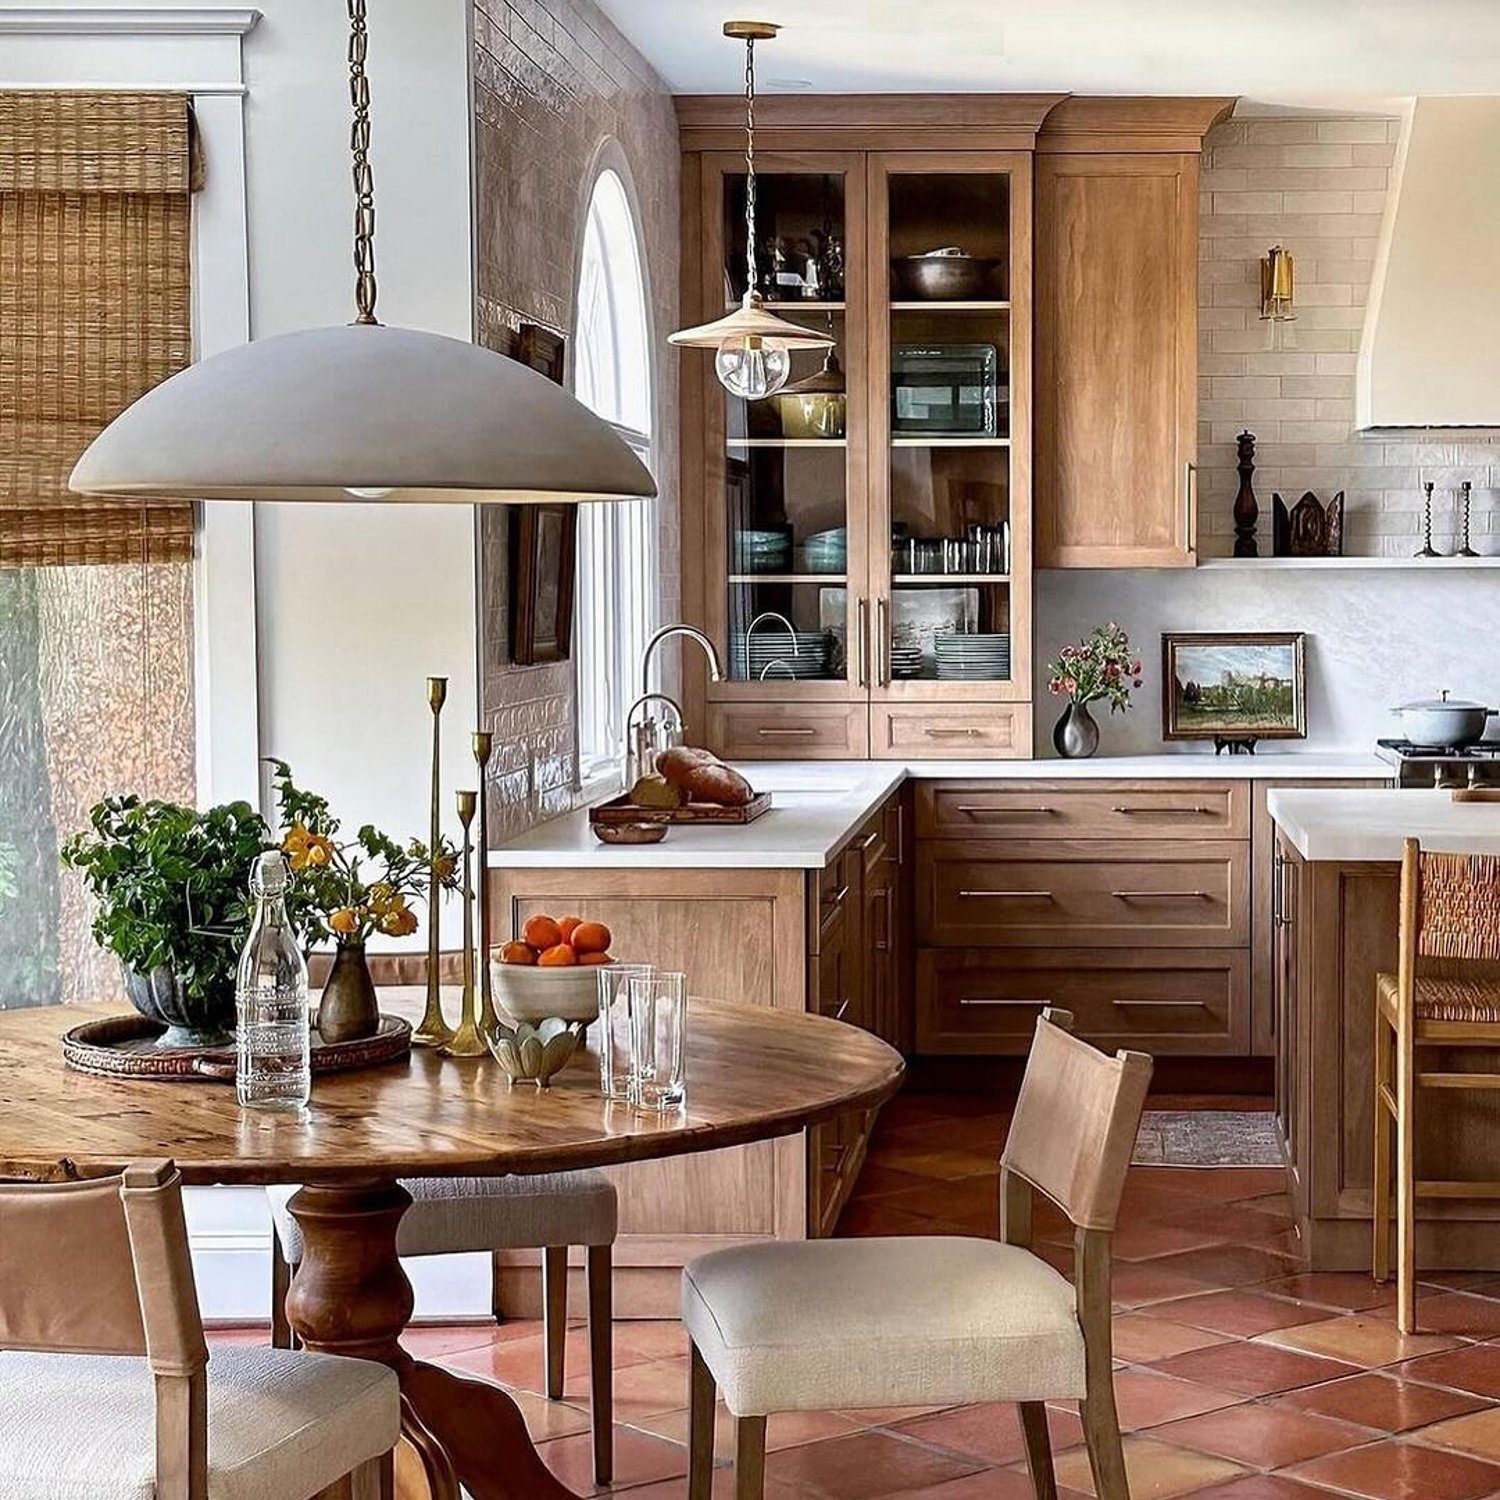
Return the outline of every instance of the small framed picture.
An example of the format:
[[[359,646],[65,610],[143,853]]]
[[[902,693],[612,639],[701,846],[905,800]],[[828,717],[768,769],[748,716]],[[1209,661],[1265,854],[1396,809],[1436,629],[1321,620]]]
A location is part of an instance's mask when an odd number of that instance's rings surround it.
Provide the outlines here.
[[[1208,740],[1229,744],[1265,739],[1307,737],[1303,633],[1225,633],[1163,633],[1162,638],[1163,678],[1163,738],[1169,741]]]

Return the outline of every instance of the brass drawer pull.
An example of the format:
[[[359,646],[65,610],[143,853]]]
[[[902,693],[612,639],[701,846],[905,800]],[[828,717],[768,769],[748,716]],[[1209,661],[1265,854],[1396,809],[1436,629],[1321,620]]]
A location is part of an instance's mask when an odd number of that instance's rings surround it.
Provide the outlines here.
[[[869,849],[879,838],[881,834],[881,830],[877,828],[866,835],[859,845],[861,851]]]
[[[850,888],[848,884],[844,884],[832,895],[824,898],[824,904],[835,906],[840,904],[847,898]]]
[[[925,727],[924,734],[929,737],[936,738],[965,738],[972,739],[982,737],[982,730],[971,726],[959,728],[947,728]]]
[[[815,728],[808,726],[802,727],[759,727],[756,732],[759,737],[770,738],[800,738],[813,737],[817,732]]]
[[[1116,998],[1109,1002],[1114,1006],[1124,1008],[1143,1008],[1150,1009],[1185,1008],[1208,1009],[1207,1002],[1199,1000],[1173,1000]]]
[[[1049,900],[1053,899],[1053,893],[1049,890],[1003,890],[981,889],[959,889],[958,894],[961,899],[1018,899]]]
[[[1125,815],[1170,815],[1174,814],[1197,815],[1214,815],[1218,810],[1210,806],[1200,805],[1178,808],[1165,807],[1159,808],[1135,807],[1124,805],[1115,805],[1110,809],[1114,814]]]
[[[1049,999],[1039,999],[1035,1000],[1016,998],[961,996],[957,1003],[962,1007],[1001,1007],[1044,1008],[1052,1006],[1054,1002]]]
[[[960,813],[970,815],[981,815],[990,817],[1005,816],[1054,815],[1057,809],[1044,805],[1025,807],[996,807],[981,805],[957,804],[955,810]]]
[[[833,1019],[837,1021],[842,1021],[850,1006],[850,1000],[846,998],[837,1007],[833,1015]]]
[[[1205,900],[1210,899],[1210,893],[1203,890],[1139,890],[1135,891],[1125,890],[1114,890],[1109,893],[1113,898],[1126,901],[1135,900]]]

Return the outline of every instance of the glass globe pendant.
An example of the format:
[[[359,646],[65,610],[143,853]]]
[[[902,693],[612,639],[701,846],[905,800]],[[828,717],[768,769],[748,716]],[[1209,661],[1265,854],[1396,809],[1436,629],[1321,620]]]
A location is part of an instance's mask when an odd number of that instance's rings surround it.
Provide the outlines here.
[[[790,374],[792,349],[830,349],[834,343],[832,336],[812,331],[767,312],[757,289],[759,277],[756,256],[756,181],[754,147],[755,116],[754,42],[773,38],[780,28],[768,22],[734,21],[724,23],[724,35],[746,41],[745,91],[746,107],[746,291],[740,307],[726,317],[669,335],[669,342],[677,346],[715,349],[715,372],[721,384],[733,395],[748,400],[762,400],[783,388]]]

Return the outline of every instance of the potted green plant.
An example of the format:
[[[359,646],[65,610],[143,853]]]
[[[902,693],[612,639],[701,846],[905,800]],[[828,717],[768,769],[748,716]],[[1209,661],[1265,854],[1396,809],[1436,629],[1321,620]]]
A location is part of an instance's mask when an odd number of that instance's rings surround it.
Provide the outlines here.
[[[1127,633],[1114,622],[1096,628],[1078,644],[1062,647],[1056,660],[1048,663],[1049,691],[1055,696],[1067,696],[1069,704],[1054,727],[1053,742],[1058,754],[1068,758],[1085,758],[1094,754],[1099,742],[1099,727],[1088,711],[1088,704],[1107,699],[1112,712],[1124,712],[1129,708],[1131,689],[1142,686],[1140,658],[1133,653]]]
[[[249,804],[239,800],[203,811],[177,804],[121,794],[104,799],[91,810],[89,828],[71,837],[60,851],[63,863],[79,871],[97,903],[92,929],[96,942],[120,958],[127,995],[141,1014],[167,1028],[156,1045],[204,1047],[231,1040],[235,1023],[235,975],[239,950],[248,929],[247,877],[258,854],[271,843],[265,823]]]

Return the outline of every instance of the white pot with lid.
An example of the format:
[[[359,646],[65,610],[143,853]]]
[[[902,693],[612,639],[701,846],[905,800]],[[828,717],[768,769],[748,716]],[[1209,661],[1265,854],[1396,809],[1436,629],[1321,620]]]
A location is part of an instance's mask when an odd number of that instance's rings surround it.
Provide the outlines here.
[[[1422,700],[1403,705],[1391,710],[1401,717],[1404,737],[1414,745],[1429,748],[1450,748],[1479,741],[1484,735],[1487,722],[1496,711],[1470,700],[1454,699],[1445,688],[1436,699]]]

